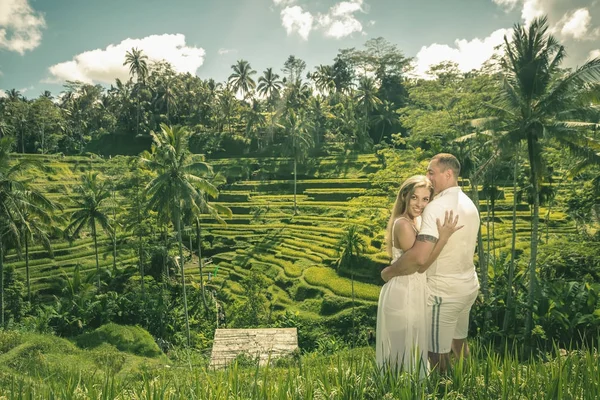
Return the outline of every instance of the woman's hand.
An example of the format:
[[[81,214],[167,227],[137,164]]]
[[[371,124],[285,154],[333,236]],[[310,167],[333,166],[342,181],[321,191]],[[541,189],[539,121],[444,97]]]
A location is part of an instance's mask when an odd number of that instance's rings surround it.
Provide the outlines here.
[[[438,218],[436,220],[439,236],[439,240],[442,241],[442,240],[447,241],[452,234],[457,231],[464,227],[464,225],[457,226],[458,221],[459,217],[458,215],[454,218],[452,210],[445,212],[445,216],[443,226]]]

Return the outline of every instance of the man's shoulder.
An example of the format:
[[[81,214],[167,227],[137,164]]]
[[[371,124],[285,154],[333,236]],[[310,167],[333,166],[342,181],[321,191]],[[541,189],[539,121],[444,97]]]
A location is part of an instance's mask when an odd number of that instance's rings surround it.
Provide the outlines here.
[[[428,213],[434,212],[445,211],[446,206],[443,197],[441,198],[436,198],[429,203],[427,205],[424,210],[424,212],[430,212]]]

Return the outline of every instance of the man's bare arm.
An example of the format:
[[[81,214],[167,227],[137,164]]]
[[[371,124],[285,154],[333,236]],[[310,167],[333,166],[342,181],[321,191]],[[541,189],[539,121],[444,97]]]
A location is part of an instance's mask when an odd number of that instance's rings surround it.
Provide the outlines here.
[[[388,267],[383,270],[381,274],[383,280],[387,282],[390,279],[395,276],[409,275],[418,272],[420,268],[424,267],[427,263],[437,241],[437,238],[429,235],[421,235],[419,234],[416,239],[414,246],[403,254],[401,258]]]

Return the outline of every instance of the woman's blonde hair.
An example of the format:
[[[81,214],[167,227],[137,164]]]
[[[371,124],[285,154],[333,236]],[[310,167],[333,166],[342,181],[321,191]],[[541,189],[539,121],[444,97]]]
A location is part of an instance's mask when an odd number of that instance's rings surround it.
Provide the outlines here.
[[[393,225],[397,218],[404,214],[407,210],[410,199],[416,189],[422,187],[428,189],[430,192],[430,198],[433,198],[433,187],[431,182],[425,175],[415,175],[404,181],[399,190],[393,207],[386,231],[386,248],[389,256],[392,258],[392,237]]]

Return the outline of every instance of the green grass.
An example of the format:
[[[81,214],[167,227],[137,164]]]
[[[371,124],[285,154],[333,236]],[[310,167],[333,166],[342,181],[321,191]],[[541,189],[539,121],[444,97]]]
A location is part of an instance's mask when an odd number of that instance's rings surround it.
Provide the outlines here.
[[[472,357],[464,362],[455,364],[451,373],[445,377],[435,373],[422,380],[408,373],[397,374],[387,370],[381,371],[375,363],[374,349],[369,347],[338,351],[331,356],[318,352],[275,360],[265,367],[247,366],[235,362],[225,369],[215,371],[208,368],[208,359],[196,352],[175,352],[168,357],[146,358],[120,352],[108,344],[93,350],[79,349],[67,340],[39,335],[0,332],[0,390],[3,399],[53,398],[58,399],[203,399],[211,400],[240,399],[276,400],[281,399],[431,399],[442,398],[451,400],[476,399],[600,399],[600,355],[594,348],[567,352],[558,350],[546,355],[544,361],[534,358],[528,361],[520,361],[519,355],[508,352],[498,353],[475,342],[471,343]]]
[[[351,282],[350,279],[339,277],[333,269],[325,267],[318,267],[310,267],[304,271],[304,278],[306,282],[314,286],[318,286],[327,288],[337,295],[350,298],[352,294]],[[375,285],[358,282],[354,282],[354,290],[356,298],[376,302],[379,297],[380,287]]]

